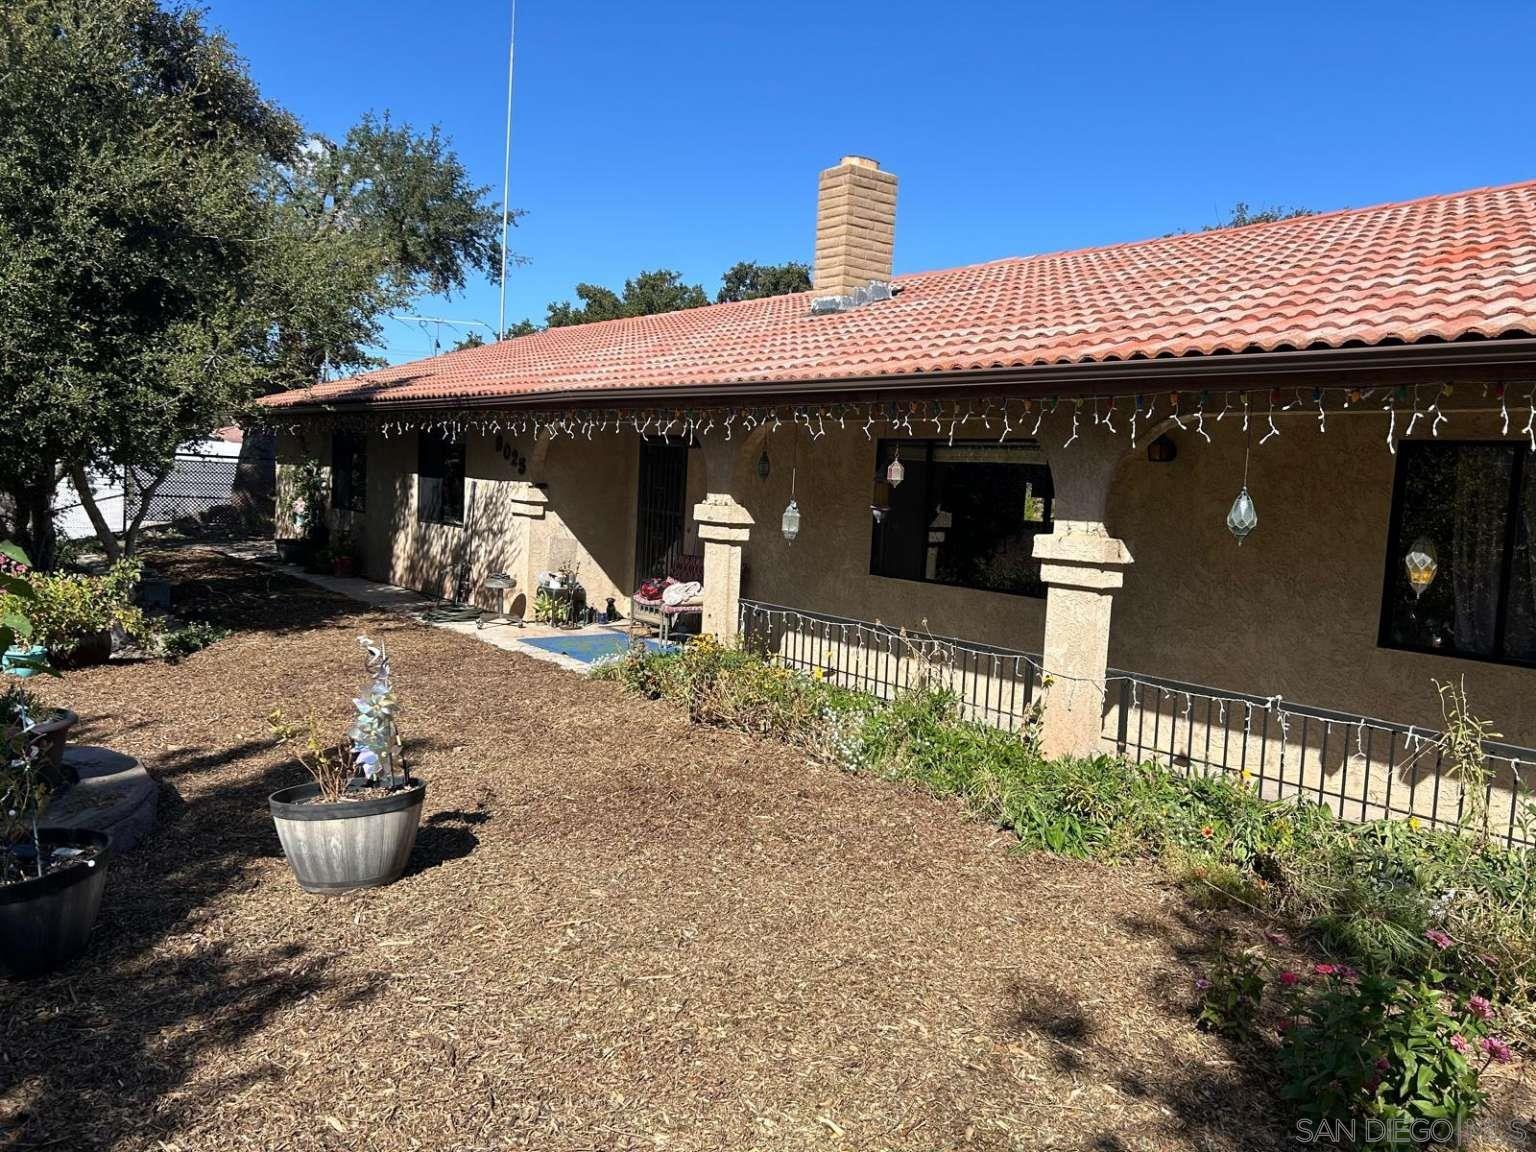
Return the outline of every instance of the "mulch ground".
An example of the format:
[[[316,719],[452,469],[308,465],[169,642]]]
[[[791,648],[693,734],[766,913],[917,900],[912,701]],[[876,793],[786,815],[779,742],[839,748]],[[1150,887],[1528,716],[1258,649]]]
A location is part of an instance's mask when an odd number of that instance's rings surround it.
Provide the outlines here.
[[[242,631],[179,664],[148,663],[73,672],[41,689],[82,714],[85,739],[139,756],[162,783],[162,825],[142,847],[113,861],[100,923],[87,956],[65,975],[26,985],[0,984],[0,1146],[76,1149],[550,1149],[945,1148],[1250,1149],[1280,1145],[1288,1128],[1256,1069],[1191,1024],[1192,982],[1221,925],[1151,872],[1013,854],[1007,837],[913,791],[819,767],[776,746],[689,725],[674,709],[438,629],[367,611],[290,578],[189,549],[164,558],[190,610],[237,624]],[[328,898],[304,895],[286,868],[265,806],[268,793],[303,777],[269,737],[272,708],[342,724],[363,678],[356,635],[383,640],[392,652],[411,761],[430,786],[411,872],[391,888]]]

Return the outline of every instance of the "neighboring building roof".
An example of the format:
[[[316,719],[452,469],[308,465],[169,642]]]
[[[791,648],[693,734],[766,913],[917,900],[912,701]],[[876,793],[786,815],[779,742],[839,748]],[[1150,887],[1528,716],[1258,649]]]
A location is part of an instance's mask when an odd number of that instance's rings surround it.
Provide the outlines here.
[[[518,399],[541,393],[580,393],[683,386],[717,394],[737,386],[1209,355],[1536,334],[1536,181],[1362,209],[897,277],[895,297],[841,313],[811,315],[808,293],[555,329],[267,398],[270,406]]]
[[[243,441],[243,431],[237,424],[215,428],[210,434],[210,439],[240,445]]]

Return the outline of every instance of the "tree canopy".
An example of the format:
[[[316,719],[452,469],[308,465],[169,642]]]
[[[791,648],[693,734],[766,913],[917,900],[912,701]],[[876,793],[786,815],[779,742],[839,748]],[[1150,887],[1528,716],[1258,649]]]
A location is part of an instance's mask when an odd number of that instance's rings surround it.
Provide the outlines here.
[[[685,283],[678,272],[667,269],[644,271],[626,281],[621,293],[604,286],[583,282],[574,289],[580,302],[551,302],[547,309],[546,327],[559,327],[676,311],[717,303],[732,302],[809,290],[811,286],[809,267],[796,261],[774,266],[739,261],[722,276],[722,285],[713,302],[702,285]],[[537,329],[527,319],[506,335],[520,335]]]
[[[48,564],[53,547],[52,493],[60,477],[70,476],[91,512],[91,472],[133,466],[163,477],[178,445],[233,417],[261,392],[313,383],[325,372],[366,366],[382,315],[420,293],[461,289],[468,273],[498,266],[500,218],[436,129],[423,133],[381,117],[366,117],[339,143],[306,132],[294,116],[262,96],[228,41],[206,29],[197,11],[163,8],[153,0],[12,0],[0,7],[0,386],[0,419],[9,432],[0,468],[1,513],[38,562]],[[110,556],[118,547],[98,515],[93,518]]]

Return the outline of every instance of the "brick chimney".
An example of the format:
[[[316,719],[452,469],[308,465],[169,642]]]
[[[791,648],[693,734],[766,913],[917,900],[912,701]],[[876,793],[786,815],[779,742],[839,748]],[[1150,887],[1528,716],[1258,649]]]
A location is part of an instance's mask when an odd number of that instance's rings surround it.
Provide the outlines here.
[[[847,295],[873,281],[890,282],[892,274],[897,177],[880,169],[877,161],[861,156],[844,156],[838,165],[821,172],[819,181],[813,287],[818,295]]]

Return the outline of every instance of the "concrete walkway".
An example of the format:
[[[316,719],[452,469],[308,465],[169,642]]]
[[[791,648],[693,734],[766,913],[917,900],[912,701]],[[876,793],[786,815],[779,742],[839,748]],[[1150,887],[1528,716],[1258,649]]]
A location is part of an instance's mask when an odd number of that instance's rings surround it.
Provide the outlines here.
[[[339,577],[307,572],[299,566],[282,562],[273,555],[271,542],[225,546],[220,550],[230,557],[277,571],[377,609],[404,614],[426,624],[475,639],[495,647],[554,664],[567,670],[584,674],[591,670],[593,664],[526,642],[538,639],[618,636],[627,638],[627,625],[591,625],[576,629],[564,629],[532,622],[520,625],[494,622],[494,613],[486,612],[484,627],[477,627],[476,621],[447,621],[430,619],[428,613],[444,604],[412,590],[360,577]]]

